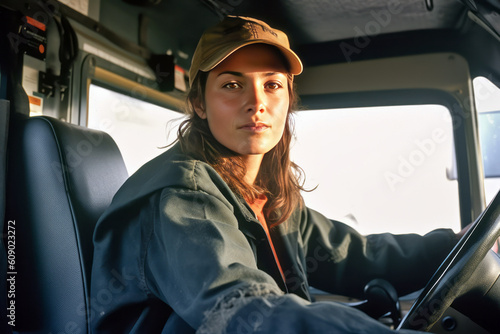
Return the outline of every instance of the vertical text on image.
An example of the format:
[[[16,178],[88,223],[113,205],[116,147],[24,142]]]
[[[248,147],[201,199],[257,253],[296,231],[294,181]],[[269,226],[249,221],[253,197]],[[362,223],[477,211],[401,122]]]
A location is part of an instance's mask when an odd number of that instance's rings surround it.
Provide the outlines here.
[[[16,244],[16,233],[15,235],[16,221],[14,220],[8,220],[7,225],[7,256],[8,260],[7,283],[7,287],[8,291],[7,295],[8,299],[7,312],[8,324],[13,327],[15,326],[16,314],[15,296],[16,290],[16,258],[15,254]]]

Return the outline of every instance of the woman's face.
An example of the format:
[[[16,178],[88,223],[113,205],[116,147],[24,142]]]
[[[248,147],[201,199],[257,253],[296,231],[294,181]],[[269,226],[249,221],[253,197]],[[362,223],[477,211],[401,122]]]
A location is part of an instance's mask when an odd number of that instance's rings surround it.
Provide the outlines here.
[[[284,130],[289,104],[289,96],[287,74],[286,68],[277,50],[270,46],[262,44],[256,44],[244,47],[234,53],[209,72],[206,83],[204,108],[195,108],[197,113],[201,118],[207,119],[210,130],[217,141],[229,149],[243,156],[258,155],[262,156],[273,148],[280,140]]]

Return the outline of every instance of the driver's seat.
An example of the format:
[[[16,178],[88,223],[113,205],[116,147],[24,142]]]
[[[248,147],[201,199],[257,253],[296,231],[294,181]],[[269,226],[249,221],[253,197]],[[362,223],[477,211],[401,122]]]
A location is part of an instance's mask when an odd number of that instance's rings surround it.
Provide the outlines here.
[[[16,309],[15,332],[44,333],[90,333],[89,324],[90,309],[89,302],[90,274],[93,253],[92,234],[98,218],[109,204],[115,193],[128,176],[121,154],[112,138],[106,133],[66,123],[56,119],[42,116],[12,120],[11,135],[9,144],[7,217],[15,222],[15,264],[14,271],[16,291],[15,300]]]

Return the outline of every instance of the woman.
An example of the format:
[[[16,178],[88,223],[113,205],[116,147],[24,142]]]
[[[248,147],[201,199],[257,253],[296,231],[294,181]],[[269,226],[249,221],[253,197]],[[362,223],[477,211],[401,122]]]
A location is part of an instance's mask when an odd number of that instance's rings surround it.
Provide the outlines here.
[[[331,302],[311,302],[308,286],[355,297],[361,295],[365,284],[373,278],[384,278],[392,282],[401,295],[422,287],[458,238],[451,230],[438,230],[425,235],[375,235],[364,237],[346,225],[328,219],[303,205],[301,197],[300,169],[290,161],[289,152],[292,133],[290,116],[295,100],[292,78],[303,70],[300,60],[290,49],[286,35],[261,21],[240,17],[228,17],[219,24],[204,33],[194,54],[190,74],[191,89],[188,98],[189,119],[180,127],[177,145],[144,166],[126,182],[98,223],[94,236],[95,250],[92,279],[92,325],[95,332],[246,333],[257,331],[264,333],[387,333],[389,329],[356,310]]]

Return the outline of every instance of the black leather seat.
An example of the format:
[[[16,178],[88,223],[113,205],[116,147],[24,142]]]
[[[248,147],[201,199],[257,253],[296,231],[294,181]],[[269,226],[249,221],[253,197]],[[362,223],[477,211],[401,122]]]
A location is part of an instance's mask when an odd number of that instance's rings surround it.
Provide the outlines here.
[[[92,258],[92,235],[95,224],[115,193],[128,176],[121,154],[112,138],[105,133],[66,123],[53,118],[43,116],[14,121],[10,130],[7,203],[8,217],[15,220],[16,244],[15,282],[16,290],[15,300],[16,310],[15,331],[35,333],[90,333],[88,320],[91,311],[89,303],[90,274]]]

